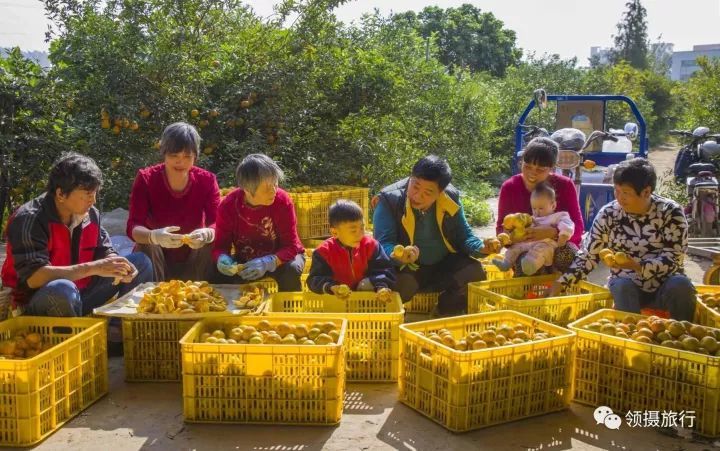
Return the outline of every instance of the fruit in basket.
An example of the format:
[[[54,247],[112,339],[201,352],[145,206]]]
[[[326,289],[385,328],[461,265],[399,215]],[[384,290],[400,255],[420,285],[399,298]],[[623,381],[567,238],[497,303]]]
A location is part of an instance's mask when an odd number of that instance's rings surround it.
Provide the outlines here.
[[[32,358],[53,346],[50,342],[44,342],[43,336],[37,333],[21,330],[16,332],[13,337],[0,342],[0,356],[9,359],[17,359]]]
[[[485,341],[481,340],[477,340],[472,343],[472,350],[484,349],[488,347],[487,343]]]
[[[708,307],[717,311],[720,312],[720,293],[716,294],[717,293],[705,293],[698,295],[699,300],[703,303]]]
[[[468,351],[526,343],[531,341],[549,338],[550,334],[538,331],[534,327],[530,327],[519,323],[514,325],[506,324],[502,324],[498,326],[489,326],[483,330],[472,331],[461,337],[454,336],[448,329],[442,328],[436,331],[422,332],[417,333],[422,335],[435,342],[459,351]]]
[[[309,331],[306,325],[304,324],[298,324],[300,325],[295,325],[294,330],[294,335],[299,338],[307,338],[308,336]]]
[[[709,353],[714,354],[720,349],[720,345],[718,343],[717,338],[709,336],[704,336],[700,341],[700,346],[708,351]]]
[[[589,324],[583,325],[584,329],[624,338],[628,338],[643,343],[659,345],[670,348],[703,354],[720,356],[720,329],[714,329],[684,321],[679,321],[664,319],[654,316],[638,320],[631,316],[627,316],[620,321],[609,318],[603,318]]]
[[[15,340],[7,340],[0,342],[0,355],[2,355],[6,357],[11,357],[15,355],[15,353],[16,345]]]
[[[255,309],[263,302],[265,295],[265,288],[257,284],[241,285],[239,298],[233,301],[233,304],[239,309]]]
[[[333,343],[333,340],[331,336],[327,334],[323,333],[319,335],[318,336],[314,341],[316,345],[325,345]]]
[[[340,335],[336,325],[332,322],[318,323],[318,328],[309,329],[307,324],[292,324],[285,322],[273,324],[266,320],[261,320],[256,326],[248,325],[241,325],[233,327],[226,331],[219,329],[209,332],[205,332],[200,335],[198,342],[218,344],[279,344],[322,345],[333,344],[339,341]],[[327,332],[323,332],[319,327],[324,328]],[[306,335],[301,337],[295,334]]]
[[[160,282],[153,288],[145,292],[137,306],[137,311],[141,313],[164,314],[181,314],[215,312],[221,312],[226,310],[226,301],[220,293],[206,282],[199,282],[173,280],[166,282]]]
[[[310,340],[314,340],[316,337],[322,333],[320,329],[316,327],[312,327],[308,332],[308,337]]]

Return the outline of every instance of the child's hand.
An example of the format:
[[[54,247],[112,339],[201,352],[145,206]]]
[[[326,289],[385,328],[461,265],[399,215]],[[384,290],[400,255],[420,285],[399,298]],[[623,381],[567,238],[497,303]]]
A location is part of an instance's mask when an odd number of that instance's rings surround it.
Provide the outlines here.
[[[335,295],[340,298],[348,298],[350,295],[351,291],[348,285],[342,284],[331,286],[330,289],[333,293]]]
[[[507,247],[512,246],[513,242],[509,234],[507,233],[499,233],[497,237],[498,242],[503,246]]]
[[[558,238],[558,246],[561,247],[565,245],[568,241],[569,237],[566,235],[560,235]]]
[[[483,239],[484,244],[483,253],[490,255],[499,253],[502,248],[502,243],[497,238],[492,237],[488,238]]]
[[[392,292],[390,289],[386,288],[380,288],[376,293],[376,298],[377,300],[386,302],[390,302],[392,298]]]

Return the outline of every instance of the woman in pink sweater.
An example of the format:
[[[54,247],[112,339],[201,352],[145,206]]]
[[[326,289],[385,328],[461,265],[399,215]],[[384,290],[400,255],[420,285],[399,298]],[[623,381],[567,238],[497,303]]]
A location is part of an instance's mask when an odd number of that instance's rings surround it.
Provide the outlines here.
[[[557,212],[566,211],[575,225],[574,232],[566,245],[556,248],[554,266],[557,271],[564,271],[571,264],[581,240],[584,226],[577,193],[572,179],[553,172],[557,161],[558,147],[554,141],[548,138],[540,137],[532,140],[526,147],[522,156],[522,164],[521,173],[513,176],[504,182],[500,190],[496,230],[498,234],[503,232],[502,223],[505,216],[512,213],[525,213],[532,214],[530,199],[532,192],[539,183],[546,182],[556,191]],[[528,229],[527,240],[558,239],[558,230],[553,227],[542,227],[536,226]],[[516,273],[522,273],[516,267]]]

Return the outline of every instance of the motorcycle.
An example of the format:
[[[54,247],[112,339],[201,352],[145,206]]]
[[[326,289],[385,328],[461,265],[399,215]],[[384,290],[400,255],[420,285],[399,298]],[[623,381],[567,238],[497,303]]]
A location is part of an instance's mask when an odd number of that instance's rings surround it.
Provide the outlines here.
[[[720,231],[720,211],[719,202],[720,186],[718,182],[718,167],[717,160],[720,156],[720,135],[711,135],[706,127],[698,127],[693,132],[677,130],[671,130],[669,134],[690,138],[690,142],[682,148],[676,159],[675,172],[676,177],[683,175],[689,201],[685,209],[685,213],[688,220],[690,234],[702,237],[716,237]]]
[[[709,128],[703,126],[695,128],[692,132],[685,130],[670,130],[668,134],[674,136],[680,136],[686,138],[690,138],[690,141],[681,148],[675,159],[673,172],[677,183],[685,183],[688,173],[689,165],[700,162],[700,158],[698,148],[701,142],[706,141],[706,136],[710,134]]]

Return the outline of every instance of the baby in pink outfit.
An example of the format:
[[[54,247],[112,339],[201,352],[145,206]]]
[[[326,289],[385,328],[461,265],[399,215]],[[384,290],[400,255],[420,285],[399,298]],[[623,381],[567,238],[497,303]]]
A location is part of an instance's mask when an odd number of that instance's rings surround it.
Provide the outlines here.
[[[521,265],[523,273],[529,276],[534,274],[544,266],[551,266],[553,262],[554,252],[557,247],[564,245],[574,233],[574,224],[567,212],[555,212],[556,206],[556,197],[554,189],[547,184],[541,183],[536,186],[531,195],[531,206],[533,214],[533,226],[546,226],[558,228],[558,240],[546,239],[534,241],[525,241],[514,243],[507,248],[503,258],[495,258],[491,261],[501,270],[505,271],[512,268],[520,255],[525,254],[521,259]]]

